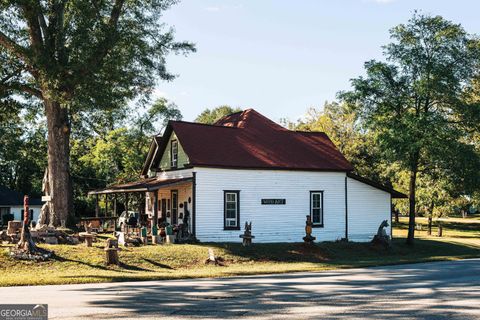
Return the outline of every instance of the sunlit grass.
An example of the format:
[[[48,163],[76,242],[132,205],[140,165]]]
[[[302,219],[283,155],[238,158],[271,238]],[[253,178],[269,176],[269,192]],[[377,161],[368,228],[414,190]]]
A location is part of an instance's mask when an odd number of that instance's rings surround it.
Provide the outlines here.
[[[124,248],[119,252],[121,266],[104,266],[103,239],[89,249],[82,244],[74,246],[62,245],[41,245],[55,252],[56,258],[51,261],[39,263],[13,260],[8,254],[8,246],[0,246],[0,286],[23,285],[79,283],[138,280],[171,279],[205,277],[217,277],[266,273],[276,273],[300,271],[317,271],[333,269],[416,262],[480,257],[480,220],[474,219],[465,220],[460,218],[442,221],[444,229],[444,237],[428,236],[426,232],[426,219],[419,218],[417,222],[423,225],[423,231],[416,231],[417,240],[414,247],[407,246],[404,241],[407,231],[406,218],[402,218],[399,224],[394,225],[394,241],[391,249],[375,248],[367,243],[354,243],[330,242],[320,243],[312,247],[306,247],[302,244],[255,244],[247,249],[238,244],[218,244],[206,243],[191,245],[167,245]],[[225,259],[225,266],[205,265],[209,247],[213,248],[216,255]],[[433,236],[437,233],[435,225],[432,231]]]

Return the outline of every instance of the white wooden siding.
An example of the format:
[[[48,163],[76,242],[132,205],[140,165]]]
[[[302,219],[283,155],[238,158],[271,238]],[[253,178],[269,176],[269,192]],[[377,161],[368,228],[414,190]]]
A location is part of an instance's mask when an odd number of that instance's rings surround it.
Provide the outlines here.
[[[324,228],[313,228],[313,235],[320,241],[332,241],[343,238],[345,234],[345,173],[339,172],[314,172],[267,170],[252,170],[195,168],[196,173],[196,235],[199,241],[240,242],[239,235],[243,233],[245,221],[252,221],[252,232],[255,237],[254,242],[302,242],[305,235],[305,221],[310,209],[310,191],[324,191]],[[224,190],[240,190],[240,230],[224,230]],[[286,199],[286,205],[261,205],[261,199],[268,198]]]
[[[348,177],[348,218],[349,240],[354,241],[370,241],[377,232],[379,226],[383,220],[388,220],[390,226],[391,220],[390,194],[386,192]],[[391,234],[391,227],[388,227],[387,234]]]

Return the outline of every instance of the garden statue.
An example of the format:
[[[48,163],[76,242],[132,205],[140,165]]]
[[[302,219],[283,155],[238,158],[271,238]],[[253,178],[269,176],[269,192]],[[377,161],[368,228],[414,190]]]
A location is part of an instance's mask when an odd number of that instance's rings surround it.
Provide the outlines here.
[[[317,239],[316,238],[311,235],[312,231],[312,226],[313,224],[311,220],[311,216],[307,214],[306,219],[306,224],[305,228],[306,236],[304,237],[303,238],[305,244],[313,244],[313,241]]]
[[[247,246],[251,245],[253,237],[254,238],[256,237],[251,234],[252,225],[252,222],[248,223],[249,222],[245,222],[245,227],[244,234],[239,236],[239,237],[243,239],[243,246]]]
[[[389,220],[383,220],[378,229],[377,233],[374,237],[372,241],[373,244],[379,244],[389,248],[390,245],[390,238],[387,234],[385,230],[385,228],[389,226],[388,221]]]

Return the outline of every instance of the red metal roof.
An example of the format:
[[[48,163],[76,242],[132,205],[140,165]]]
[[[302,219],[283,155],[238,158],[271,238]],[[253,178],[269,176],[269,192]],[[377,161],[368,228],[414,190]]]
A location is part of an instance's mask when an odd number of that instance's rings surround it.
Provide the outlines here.
[[[179,121],[171,121],[165,133],[167,137],[173,129],[190,161],[190,165],[199,166],[241,168],[307,170],[342,171],[349,171],[354,169],[324,132],[301,132],[288,130],[251,109],[221,118],[215,125],[209,125]],[[163,151],[166,143],[159,149]]]

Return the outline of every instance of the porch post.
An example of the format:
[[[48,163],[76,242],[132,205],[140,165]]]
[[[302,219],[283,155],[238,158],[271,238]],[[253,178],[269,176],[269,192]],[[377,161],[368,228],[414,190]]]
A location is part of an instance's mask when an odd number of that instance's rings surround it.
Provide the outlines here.
[[[127,214],[128,217],[128,199],[129,201],[128,193],[125,193],[125,211]]]
[[[98,219],[99,215],[99,196],[97,193],[95,196],[95,217],[97,217]]]
[[[113,210],[113,212],[112,216],[116,216],[117,214],[117,194],[114,194]]]
[[[108,194],[105,194],[105,215],[103,216],[107,217],[108,215]]]
[[[153,212],[154,210],[152,225],[152,232],[153,230],[153,226],[157,226],[158,224],[158,190],[155,190],[154,193],[154,201]]]
[[[191,221],[192,225],[192,233],[195,238],[196,236],[196,172],[192,172],[192,217]]]

